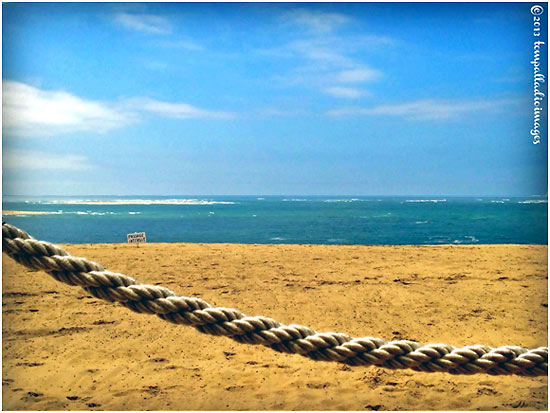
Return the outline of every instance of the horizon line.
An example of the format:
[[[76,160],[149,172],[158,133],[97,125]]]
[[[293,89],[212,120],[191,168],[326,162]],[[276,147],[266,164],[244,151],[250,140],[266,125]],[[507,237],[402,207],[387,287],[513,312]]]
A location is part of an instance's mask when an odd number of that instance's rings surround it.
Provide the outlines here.
[[[69,195],[53,194],[40,194],[36,195],[30,194],[2,194],[2,196],[13,197],[95,197],[113,197],[117,196],[126,197],[130,196],[141,197],[152,197],[156,196],[165,197],[267,197],[295,197],[299,196],[304,197],[441,197],[458,198],[481,197],[547,197],[549,194],[533,194],[529,195],[507,194],[476,194],[462,195],[440,194],[392,194],[388,195],[374,194],[73,194]]]

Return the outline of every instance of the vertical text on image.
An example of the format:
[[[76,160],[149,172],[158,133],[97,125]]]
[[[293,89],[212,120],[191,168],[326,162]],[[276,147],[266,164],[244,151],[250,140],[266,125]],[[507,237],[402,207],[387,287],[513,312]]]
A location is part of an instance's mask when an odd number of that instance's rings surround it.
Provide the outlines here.
[[[530,62],[533,66],[534,75],[533,84],[533,111],[534,115],[533,122],[533,127],[530,132],[533,139],[533,144],[540,144],[540,125],[541,113],[543,110],[542,103],[544,99],[545,95],[540,89],[542,83],[545,83],[545,76],[542,72],[541,65],[541,46],[545,44],[545,41],[536,40],[533,44],[534,59]],[[531,8],[531,13],[533,16],[533,35],[535,38],[539,38],[541,33],[541,18],[539,17],[544,11],[543,7],[539,5],[536,5]]]

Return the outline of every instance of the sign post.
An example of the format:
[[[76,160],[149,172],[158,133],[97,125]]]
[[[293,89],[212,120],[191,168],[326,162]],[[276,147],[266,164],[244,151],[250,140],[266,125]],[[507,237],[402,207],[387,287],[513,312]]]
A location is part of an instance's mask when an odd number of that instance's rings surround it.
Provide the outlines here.
[[[127,234],[127,242],[130,243],[136,243],[139,248],[139,243],[145,243],[146,241],[146,236],[145,232],[141,232],[137,233]]]

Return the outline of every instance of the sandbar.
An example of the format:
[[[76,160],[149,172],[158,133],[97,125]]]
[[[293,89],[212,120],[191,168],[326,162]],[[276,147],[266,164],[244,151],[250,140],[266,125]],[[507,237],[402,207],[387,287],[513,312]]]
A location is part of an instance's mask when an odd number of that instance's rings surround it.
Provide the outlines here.
[[[54,214],[57,212],[39,211],[21,211],[7,210],[3,210],[1,215],[43,215]]]
[[[85,200],[74,200],[58,202],[59,204],[78,205],[204,205],[227,204],[234,204],[234,202],[228,201],[216,201],[200,199],[177,199],[175,200],[119,200],[107,201]]]

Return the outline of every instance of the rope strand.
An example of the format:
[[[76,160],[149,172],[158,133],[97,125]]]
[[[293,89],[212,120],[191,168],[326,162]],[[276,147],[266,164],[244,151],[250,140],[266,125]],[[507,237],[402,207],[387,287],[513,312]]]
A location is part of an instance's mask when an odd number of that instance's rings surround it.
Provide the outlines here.
[[[492,347],[481,345],[475,345],[458,348],[444,344],[434,344],[422,345],[410,340],[387,341],[374,337],[354,338],[342,333],[319,333],[302,325],[285,325],[268,317],[260,316],[250,317],[235,309],[212,306],[200,298],[179,296],[166,287],[142,284],[127,275],[110,272],[98,263],[82,258],[73,256],[59,246],[43,241],[38,241],[17,227],[2,223],[2,249],[14,260],[31,269],[45,271],[58,281],[74,286],[79,286],[95,297],[111,302],[117,303],[137,313],[155,314],[162,319],[172,323],[192,326],[202,333],[229,337],[240,343],[263,345],[279,352],[298,354],[314,360],[333,361],[353,366],[365,366],[374,365],[391,369],[409,369],[426,372],[445,372],[453,374],[474,374],[481,373],[497,375],[548,376],[548,347],[531,349],[515,346]]]

